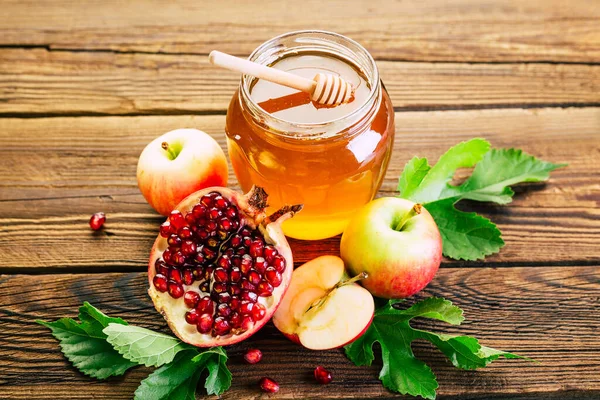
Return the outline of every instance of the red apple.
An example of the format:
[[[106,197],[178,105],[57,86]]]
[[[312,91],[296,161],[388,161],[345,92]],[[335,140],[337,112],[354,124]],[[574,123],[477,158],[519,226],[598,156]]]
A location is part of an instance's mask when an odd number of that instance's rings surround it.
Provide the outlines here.
[[[204,132],[196,129],[177,129],[164,134],[149,143],[140,155],[137,168],[137,175],[138,185],[147,202],[159,213],[166,216],[185,198],[192,193],[205,188],[215,186],[226,186],[228,177],[228,167],[225,155],[218,143],[210,136]]]
[[[274,325],[287,337],[291,340],[313,350],[322,350],[340,347],[352,342],[363,334],[370,325],[374,314],[374,301],[370,293],[358,284],[354,283],[355,279],[347,279],[343,262],[339,257],[331,256],[321,256],[306,263],[294,270],[289,288],[273,317]]]
[[[436,223],[427,210],[420,205],[404,199],[387,197],[374,200],[362,208],[352,219],[343,234],[341,242],[341,255],[350,274],[368,273],[368,277],[360,283],[376,297],[389,298],[404,298],[419,292],[432,280],[440,265],[442,257],[442,239]]]

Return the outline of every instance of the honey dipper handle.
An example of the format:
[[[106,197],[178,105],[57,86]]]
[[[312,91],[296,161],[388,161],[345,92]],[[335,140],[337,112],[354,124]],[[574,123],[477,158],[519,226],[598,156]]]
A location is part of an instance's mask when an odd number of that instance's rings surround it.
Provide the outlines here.
[[[209,55],[209,60],[211,64],[260,78],[305,92],[312,93],[315,87],[315,81],[293,74],[246,60],[238,57],[236,57],[214,50]]]

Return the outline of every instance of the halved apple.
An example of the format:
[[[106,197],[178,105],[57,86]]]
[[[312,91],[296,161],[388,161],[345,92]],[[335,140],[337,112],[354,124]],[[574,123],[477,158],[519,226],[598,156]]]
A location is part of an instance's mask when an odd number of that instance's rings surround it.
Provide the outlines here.
[[[287,337],[291,340],[313,350],[322,350],[340,347],[352,342],[363,334],[370,325],[374,314],[374,301],[372,295],[361,286],[355,283],[360,277],[348,279],[342,259],[335,256],[321,256],[302,265],[293,272],[291,283],[273,318],[274,325]]]

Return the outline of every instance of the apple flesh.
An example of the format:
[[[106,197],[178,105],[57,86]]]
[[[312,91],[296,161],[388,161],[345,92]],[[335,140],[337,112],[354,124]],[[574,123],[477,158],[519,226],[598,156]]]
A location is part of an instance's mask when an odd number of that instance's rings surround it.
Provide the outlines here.
[[[215,186],[226,187],[228,177],[228,167],[225,155],[218,143],[210,136],[204,132],[196,129],[177,129],[164,134],[148,144],[139,157],[137,168],[137,179],[140,190],[148,203],[161,214],[166,216],[185,198],[192,193],[205,188]]]
[[[274,325],[289,339],[309,349],[322,350],[340,347],[352,342],[363,334],[370,325],[374,314],[374,300],[370,293],[351,279],[347,279],[343,261],[337,256],[321,256],[306,263],[294,270],[289,288],[273,317]]]
[[[404,199],[387,197],[374,200],[361,209],[350,222],[341,239],[341,255],[350,274],[366,272],[369,276],[360,283],[375,296],[389,299],[409,297],[423,289],[434,277],[440,265],[442,257],[442,239],[437,225],[427,210],[419,205]]]

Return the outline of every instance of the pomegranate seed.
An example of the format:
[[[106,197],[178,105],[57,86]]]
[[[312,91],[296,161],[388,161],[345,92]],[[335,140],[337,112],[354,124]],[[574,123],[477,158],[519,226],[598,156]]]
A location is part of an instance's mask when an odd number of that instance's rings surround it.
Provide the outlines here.
[[[200,201],[200,204],[207,208],[211,207],[213,204],[213,200],[211,196],[206,195],[202,197]]]
[[[216,231],[218,226],[216,222],[214,221],[208,221],[205,226],[208,232],[211,233]]]
[[[249,247],[249,254],[253,257],[262,257],[264,248],[263,249],[263,245],[262,241],[257,240],[253,240]]]
[[[185,219],[186,223],[191,226],[195,225],[196,221],[196,219],[194,215],[190,212],[186,214]]]
[[[226,255],[231,259],[235,254],[235,250],[232,248],[227,248],[229,249],[225,250],[224,255]]]
[[[254,322],[251,316],[244,316],[242,319],[241,327],[240,327],[242,331],[246,331],[252,329],[253,325],[254,327]]]
[[[185,226],[178,230],[178,236],[182,239],[190,239],[193,235],[193,234],[190,228],[186,226]]]
[[[219,228],[224,231],[228,231],[232,229],[232,224],[230,220],[226,218],[221,218],[221,219],[219,222]]]
[[[210,289],[210,282],[208,281],[206,281],[202,283],[199,288],[200,288],[201,291],[205,293],[208,293]]]
[[[271,393],[277,393],[280,389],[278,384],[273,380],[267,377],[264,377],[260,379],[259,383],[260,387],[264,392]]]
[[[209,236],[209,232],[206,230],[198,230],[196,236],[201,240],[206,240]]]
[[[230,256],[226,255],[228,254],[222,254],[224,255],[220,256],[216,263],[217,265],[218,266],[224,269],[228,270],[231,266],[231,261]]]
[[[257,292],[259,296],[264,297],[268,297],[272,294],[274,289],[272,285],[266,281],[262,281],[258,284],[257,288]]]
[[[244,236],[249,236],[253,233],[251,231],[248,227],[244,227],[240,232],[241,235]]]
[[[213,260],[216,256],[216,252],[213,250],[207,247],[204,247],[203,250],[204,255],[207,260]]]
[[[228,201],[221,196],[214,198],[214,203],[216,207],[222,210],[228,208],[230,204],[229,203]]]
[[[253,265],[254,270],[261,274],[265,272],[267,265],[267,263],[263,257],[257,257]]]
[[[259,273],[255,271],[250,271],[250,273],[248,275],[248,280],[250,283],[254,285],[258,285],[261,281],[261,277]]]
[[[167,238],[172,233],[170,221],[167,221],[162,224],[161,225],[160,230],[160,234],[163,238]]]
[[[212,266],[211,266],[205,268],[204,277],[205,280],[207,280],[211,279],[214,269]]]
[[[239,313],[235,312],[233,312],[229,318],[230,323],[233,329],[234,328],[240,328],[241,326],[242,321],[242,317]]]
[[[241,288],[238,286],[234,285],[230,285],[229,289],[229,293],[232,295],[239,295],[241,292]]]
[[[195,281],[194,276],[192,271],[193,270],[188,268],[183,270],[183,283],[186,285],[190,285]]]
[[[223,304],[219,304],[217,308],[217,314],[220,316],[224,317],[228,317],[231,313],[232,310],[228,304],[222,303]]]
[[[216,282],[220,282],[224,283],[227,282],[228,278],[228,274],[226,270],[222,268],[217,268],[214,272],[214,274],[213,275]]]
[[[215,336],[220,336],[225,335],[229,333],[231,329],[229,322],[224,318],[222,317],[217,317],[214,322],[213,327],[213,332]]]
[[[201,267],[197,267],[193,269],[194,280],[200,280],[204,275],[204,269]]]
[[[230,245],[234,248],[235,248],[239,247],[242,243],[242,236],[238,234],[234,234],[236,235],[233,235],[230,241]]]
[[[332,379],[332,377],[331,373],[321,366],[317,366],[314,371],[314,376],[318,383],[323,384],[327,384],[331,383]]]
[[[171,247],[178,248],[180,245],[181,247],[182,240],[179,236],[175,234],[171,234],[168,239],[167,242]]]
[[[162,254],[163,259],[166,263],[171,264],[172,262],[172,260],[171,260],[173,252],[168,248]]]
[[[192,215],[198,220],[204,217],[205,217],[207,209],[206,208],[206,207],[200,204],[198,204],[194,206],[192,210]]]
[[[217,236],[220,240],[224,240],[226,239],[228,235],[227,232],[220,230],[217,232]]]
[[[212,314],[213,310],[213,303],[209,296],[203,296],[199,301],[196,307],[199,313],[208,313]]]
[[[101,229],[104,224],[106,220],[105,214],[102,212],[97,212],[99,213],[94,213],[91,217],[89,221],[89,225],[92,230],[96,231]]]
[[[198,304],[200,300],[200,296],[198,292],[192,291],[186,291],[184,295],[184,302],[188,308],[195,308]]]
[[[254,306],[255,303],[249,301],[243,300],[241,303],[240,308],[240,312],[245,315],[248,315],[252,313]]]
[[[233,296],[229,302],[231,309],[235,311],[238,311],[241,304],[241,303],[240,299],[236,296]]]
[[[249,301],[253,303],[255,303],[258,299],[258,295],[254,292],[250,291],[247,291],[243,292],[241,297],[243,301],[244,300]]]
[[[242,275],[240,269],[236,267],[233,267],[230,272],[230,280],[232,283],[236,283],[240,281],[242,277]]]
[[[227,285],[224,283],[215,283],[213,286],[213,292],[218,293],[226,292],[227,290]]]
[[[236,249],[236,252],[234,252],[238,255],[242,256],[246,254],[247,254],[247,249],[243,247],[239,247],[240,248]]]
[[[205,334],[210,332],[213,324],[213,319],[211,315],[207,313],[201,315],[197,318],[197,322],[196,326],[199,333]]]
[[[177,230],[178,230],[186,225],[185,219],[179,210],[175,210],[170,213],[169,217],[169,221],[172,226]]]
[[[169,268],[164,261],[165,260],[157,259],[155,263],[155,270],[157,274],[166,275],[164,276],[168,275],[168,272]]]
[[[264,318],[266,314],[266,311],[265,306],[260,303],[255,303],[254,307],[252,311],[252,315],[251,315],[254,322],[257,322]]]
[[[194,257],[194,260],[199,264],[203,264],[205,260],[205,256],[204,255],[201,251],[201,249],[197,248],[197,251]]]
[[[219,241],[217,239],[213,238],[209,238],[207,241],[207,245],[210,247],[215,248],[219,246]]]
[[[179,298],[183,296],[184,292],[182,285],[172,280],[168,280],[168,292],[171,297],[175,298]]]
[[[275,255],[271,264],[278,272],[282,273],[284,272],[286,267],[286,263],[284,257],[280,255]]]
[[[187,240],[182,244],[181,248],[181,252],[186,256],[191,256],[196,254],[197,252],[197,248],[196,244],[192,241],[191,240]]]
[[[179,284],[181,284],[183,281],[182,275],[180,270],[176,269],[177,268],[172,268],[169,272],[169,278]]]
[[[252,242],[252,238],[249,236],[244,236],[242,240],[242,243],[245,247],[249,247],[250,246]]]
[[[208,211],[208,218],[213,221],[216,220],[222,216],[222,212],[218,209],[217,208],[213,208]]]
[[[239,268],[241,265],[241,257],[238,255],[232,255],[231,258],[231,262],[233,266]]]
[[[225,212],[226,217],[227,217],[231,219],[237,218],[238,214],[238,212],[236,208],[234,207],[230,207],[226,209]]]
[[[242,290],[254,291],[256,290],[256,286],[251,283],[245,278],[243,278],[240,283],[240,285],[239,285]]]
[[[278,251],[271,245],[266,245],[263,251],[263,255],[267,262],[271,263],[276,255],[278,255]]]
[[[172,263],[176,265],[183,265],[185,262],[185,257],[182,252],[178,251],[174,253],[173,253],[171,257]]]
[[[281,275],[276,269],[272,267],[268,267],[265,273],[265,277],[268,282],[272,284],[273,287],[279,287],[282,281],[282,277]]]
[[[241,260],[240,269],[242,273],[242,274],[247,275],[249,272],[251,268],[253,263],[252,261],[252,257],[246,254],[242,256]]]
[[[161,292],[166,292],[167,290],[167,277],[161,274],[156,274],[153,279],[153,283],[156,289]]]
[[[256,349],[250,349],[245,352],[244,356],[244,360],[249,364],[255,364],[261,361],[262,357],[262,353],[260,350]]]
[[[200,315],[196,309],[193,309],[185,313],[185,319],[188,324],[195,325],[197,322],[198,318]]]

